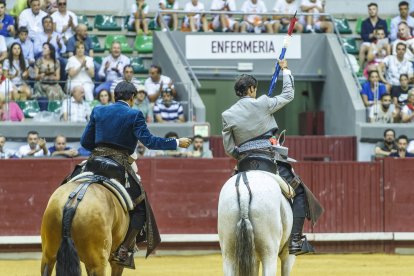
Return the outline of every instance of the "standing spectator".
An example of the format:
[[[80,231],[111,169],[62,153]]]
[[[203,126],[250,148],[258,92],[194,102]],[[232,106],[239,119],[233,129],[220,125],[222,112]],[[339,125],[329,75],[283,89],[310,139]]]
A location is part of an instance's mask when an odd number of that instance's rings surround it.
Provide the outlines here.
[[[78,85],[73,87],[72,93],[72,97],[69,99],[65,99],[62,104],[62,113],[64,121],[75,122],[79,122],[86,123],[89,119],[91,111],[90,107],[88,103],[84,101],[84,96],[85,92],[83,87]]]
[[[390,55],[390,45],[385,35],[385,31],[381,28],[383,27],[379,27],[374,30],[375,38],[375,40],[371,43],[370,44],[368,51],[367,61],[368,61],[366,66],[364,70],[364,75],[367,77],[369,71],[376,71],[378,70],[378,66],[383,60],[386,56]]]
[[[28,62],[24,58],[21,46],[19,43],[14,42],[11,46],[9,52],[8,58],[4,61],[3,66],[4,73],[6,78],[10,79],[17,89],[17,93],[19,94],[20,98],[27,99],[31,97],[31,91],[29,87],[24,80],[27,80],[29,76],[29,67]]]
[[[14,18],[10,15],[6,14],[6,1],[4,0],[0,0],[0,36],[1,34],[5,38],[7,45],[11,44],[13,40],[15,35]]]
[[[407,104],[402,108],[401,112],[402,122],[405,123],[414,122],[414,89],[411,89],[408,93]]]
[[[51,157],[67,157],[69,158],[78,156],[79,154],[77,150],[67,146],[66,137],[62,135],[57,135],[55,139],[54,146],[50,147],[49,148],[49,153]]]
[[[264,17],[257,14],[262,13],[266,13],[267,9],[264,2],[261,0],[245,0],[241,8],[241,11],[248,14],[243,15],[243,20],[240,27],[240,32],[252,32],[259,33],[263,32],[272,33],[272,27],[269,21],[265,21]]]
[[[34,47],[33,43],[30,39],[26,39],[28,38],[28,31],[27,27],[20,27],[18,30],[18,36],[13,42],[19,43],[21,46],[25,60],[27,60],[30,66],[34,65],[35,61],[34,54]]]
[[[104,90],[109,93],[111,86],[112,82],[118,78],[123,77],[123,71],[125,66],[130,64],[130,59],[121,53],[121,44],[117,41],[113,41],[111,46],[110,55],[109,55],[103,59],[101,67],[99,71],[99,77],[105,80],[105,82],[99,85],[95,90],[95,94],[97,94],[101,91]]]
[[[76,54],[76,43],[79,42],[83,43],[85,51],[84,55],[89,56],[93,58],[94,54],[92,42],[91,38],[88,36],[87,27],[85,24],[78,24],[76,28],[75,27],[76,34],[69,39],[67,43],[67,47],[66,49],[68,53],[69,57],[70,57]]]
[[[137,36],[142,34],[142,32],[146,35],[150,34],[149,33],[148,27],[149,19],[147,18],[149,11],[149,5],[144,1],[146,0],[136,0],[136,3],[132,4],[131,13],[128,24],[131,28],[132,26],[136,32]]]
[[[171,89],[168,88],[163,90],[162,95],[162,99],[155,104],[154,109],[154,113],[156,122],[161,123],[174,122],[181,123],[185,122],[182,105],[178,102],[174,101],[173,94]]]
[[[149,100],[153,103],[154,102],[158,99],[160,95],[162,90],[168,88],[172,91],[174,98],[177,94],[172,81],[168,76],[162,75],[162,70],[160,66],[155,65],[151,65],[150,69],[149,70],[149,76],[145,81],[145,88],[148,95]]]
[[[40,34],[43,31],[42,22],[43,17],[47,16],[47,13],[46,13],[40,9],[40,1],[38,0],[30,0],[30,8],[26,9],[22,11],[19,17],[19,27],[27,27],[29,34],[28,32],[29,37],[33,42],[39,33]]]
[[[38,97],[46,97],[50,100],[62,100],[65,96],[64,92],[59,84],[61,67],[59,61],[55,57],[55,49],[53,45],[47,42],[43,44],[43,48],[42,57],[37,60],[35,64],[35,78],[37,81],[34,86],[35,94]]]
[[[371,123],[391,123],[396,122],[399,118],[399,116],[400,110],[398,106],[394,106],[391,102],[391,95],[387,94],[383,94],[380,100],[377,104],[372,106],[370,109],[369,115],[369,119]]]
[[[0,94],[0,120],[3,121],[16,121],[14,122],[24,121],[24,116],[23,112],[17,104],[13,101],[9,101],[6,103],[4,95]]]
[[[196,32],[200,30],[201,27],[204,32],[208,32],[208,25],[207,21],[206,14],[201,14],[197,12],[201,12],[205,10],[204,4],[202,3],[198,0],[190,0],[185,6],[184,11],[188,12],[184,19],[183,26],[186,28],[190,28],[191,32]]]
[[[395,106],[399,106],[400,107],[404,106],[407,102],[408,95],[409,89],[410,89],[408,85],[409,81],[408,76],[407,74],[401,74],[399,80],[401,85],[397,86],[393,86],[391,90],[391,94],[393,98],[393,102]]]
[[[85,98],[87,102],[93,101],[93,92],[94,84],[92,80],[94,76],[94,65],[93,60],[90,56],[85,56],[85,48],[82,42],[78,41],[76,44],[76,55],[69,58],[66,68],[69,77],[68,84],[68,90],[76,86],[83,86],[85,94]]]
[[[13,100],[26,100],[25,95],[26,94],[19,94],[16,87],[15,86],[3,73],[3,67],[1,63],[0,64],[0,95],[4,96],[6,100],[7,99],[10,98]]]
[[[382,142],[378,142],[375,147],[375,156],[378,157],[384,157],[388,156],[392,153],[397,152],[397,146],[395,142],[395,131],[392,129],[386,129],[384,132],[384,139]]]
[[[414,39],[411,35],[410,29],[406,22],[400,22],[398,26],[398,39],[395,40],[392,44],[392,53],[395,57],[397,54],[396,48],[398,44],[398,43],[402,43],[406,45],[407,49],[405,54],[405,58],[411,62],[413,62],[414,60]]]
[[[382,96],[382,95],[386,94],[386,86],[381,83],[379,83],[379,75],[377,71],[372,71],[370,72],[369,73],[369,77],[367,82],[366,82],[362,85],[362,89],[360,93],[365,107],[370,107],[374,105],[375,101],[378,101]]]
[[[368,11],[369,17],[365,19],[362,23],[361,28],[361,36],[362,42],[360,47],[359,56],[359,63],[361,68],[363,68],[364,62],[370,46],[376,39],[374,30],[379,28],[383,29],[385,33],[385,37],[389,36],[388,35],[388,30],[386,21],[378,17],[378,5],[375,3],[368,3]]]
[[[136,109],[140,110],[143,114],[144,118],[146,119],[146,123],[149,123],[153,122],[153,110],[151,105],[147,97],[147,93],[145,90],[145,86],[143,85],[138,85],[137,90],[137,94],[135,102],[133,108]]]
[[[169,28],[173,28],[173,32],[174,31],[178,30],[178,15],[175,13],[166,13],[160,14],[161,13],[157,14],[156,19],[157,24],[161,27],[163,31],[166,31],[168,27]],[[178,10],[179,8],[179,4],[177,0],[159,0],[159,9],[164,11],[167,10]]]
[[[203,137],[199,135],[195,135],[193,139],[192,148],[189,148],[188,152],[188,156],[190,157],[203,158],[213,158],[213,155],[211,150],[207,148],[204,147],[204,141]]]
[[[54,46],[55,50],[56,58],[60,58],[62,54],[66,53],[66,47],[61,37],[58,33],[53,31],[53,19],[49,15],[42,18],[43,31],[37,35],[34,41],[34,53],[36,58],[40,57],[42,53],[43,49],[43,44],[47,42],[48,43]],[[61,58],[60,60],[61,64],[62,62]]]
[[[20,147],[17,153],[18,158],[27,157],[37,157],[48,156],[48,148],[47,148],[45,139],[39,138],[39,133],[33,130],[28,132],[27,137],[27,145],[24,145]]]
[[[277,0],[273,9],[273,12],[283,14],[293,15],[298,9],[297,2],[294,0]],[[281,27],[285,28],[289,25],[290,21],[290,17],[288,16],[276,15],[278,16],[273,16],[272,26],[274,34],[275,33],[279,33]],[[303,27],[302,23],[296,22],[294,28],[295,31],[300,33],[303,32]]]
[[[409,3],[405,1],[401,1],[399,4],[399,11],[400,15],[393,18],[391,21],[390,37],[391,41],[397,40],[398,26],[400,22],[405,21],[411,29],[414,29],[414,18],[412,17],[408,14],[409,8]]]
[[[56,32],[61,36],[65,44],[75,33],[75,29],[78,24],[78,20],[76,14],[71,11],[67,11],[67,0],[58,0],[58,10],[51,15],[52,19],[53,19],[54,25],[53,27]]]
[[[111,98],[111,94],[107,91],[106,90],[102,90],[97,94],[97,98],[99,102],[97,105],[107,105],[111,104],[112,100]]]
[[[238,32],[239,30],[239,26],[238,22],[234,19],[232,15],[224,14],[218,14],[213,16],[212,24],[213,30],[217,30],[221,27],[222,32]],[[236,7],[236,3],[235,0],[212,0],[212,2],[210,10],[213,11],[228,11],[233,12],[237,11]]]
[[[5,148],[6,141],[6,137],[4,135],[0,134],[0,159],[6,159],[13,158],[15,155],[14,151],[13,151],[9,149]]]
[[[111,98],[114,99],[114,92],[116,85],[123,81],[130,82],[138,89],[138,86],[142,84],[142,82],[136,78],[134,77],[134,73],[133,68],[130,64],[125,66],[124,65],[123,73],[123,77],[121,77],[112,82],[111,89],[110,87]]]
[[[390,154],[389,157],[390,157],[409,158],[414,157],[414,154],[409,152],[407,152],[408,138],[406,135],[400,135],[397,140],[397,145],[398,151]]]
[[[326,21],[324,17],[319,15],[319,13],[325,13],[325,2],[320,0],[302,0],[301,4],[301,8],[302,12],[311,13],[315,15],[309,15],[305,16],[305,20],[301,19],[302,24],[306,25],[306,32],[312,32],[319,31],[327,33],[333,33],[333,26],[332,22]]]

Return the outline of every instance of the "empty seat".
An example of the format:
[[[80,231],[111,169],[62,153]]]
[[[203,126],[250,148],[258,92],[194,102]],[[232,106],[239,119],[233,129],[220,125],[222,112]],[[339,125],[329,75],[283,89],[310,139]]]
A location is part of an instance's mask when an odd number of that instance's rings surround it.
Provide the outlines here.
[[[121,45],[121,52],[124,53],[132,53],[133,51],[133,49],[128,44],[126,36],[122,35],[107,35],[106,39],[105,40],[105,48],[106,50],[110,50],[111,46],[113,41],[118,41]]]
[[[55,114],[60,114],[61,112],[62,105],[62,101],[58,101],[56,100],[54,101],[50,101],[48,102],[48,106],[47,110],[50,112],[57,113]]]
[[[37,100],[29,100],[25,101],[16,101],[16,102],[22,110],[24,114],[25,118],[33,118],[39,111],[40,113],[40,108],[38,103]]]
[[[153,51],[153,40],[152,36],[141,35],[136,37],[134,45],[135,50],[137,50],[139,54],[146,53],[152,53]]]
[[[334,19],[335,25],[340,34],[352,34],[352,31],[347,20],[348,19],[342,18],[343,19],[337,18]]]
[[[94,30],[93,29],[92,25],[91,27],[90,25],[86,15],[77,15],[78,23],[79,24],[83,24],[87,26],[88,31]]]
[[[101,47],[98,37],[95,35],[89,35],[90,39],[91,37],[92,43],[92,44],[94,52],[101,53],[105,51],[106,50],[102,47]]]
[[[121,27],[117,22],[114,16],[110,15],[97,15],[95,16],[94,27],[97,29],[101,31],[119,31],[122,29]]]
[[[357,34],[361,34],[362,24],[362,23],[364,19],[360,17],[359,19],[358,17],[356,24],[356,28],[355,30]]]
[[[340,38],[342,39],[342,43],[344,46],[347,52],[347,53],[352,54],[358,54],[359,52],[356,42],[357,41],[353,38]]]
[[[148,73],[148,71],[144,66],[144,64],[142,58],[138,57],[132,57],[130,60],[132,66],[135,74],[139,74]]]

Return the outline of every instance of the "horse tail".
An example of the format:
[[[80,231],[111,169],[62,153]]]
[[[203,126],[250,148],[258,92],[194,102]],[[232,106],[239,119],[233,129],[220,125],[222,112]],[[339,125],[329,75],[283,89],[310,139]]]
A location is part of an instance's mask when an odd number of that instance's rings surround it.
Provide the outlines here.
[[[254,237],[253,226],[249,218],[249,207],[251,200],[251,193],[250,188],[248,184],[247,177],[245,172],[242,172],[242,176],[247,189],[240,189],[238,184],[240,176],[237,177],[236,183],[238,199],[238,202],[240,210],[240,219],[237,224],[236,229],[235,263],[235,271],[237,276],[248,276],[255,275],[256,265],[256,255],[255,250]]]
[[[63,235],[61,244],[59,249],[57,253],[56,270],[56,276],[81,276],[80,260],[72,238],[70,234],[70,230],[73,218],[75,214],[76,208],[70,207],[65,206],[63,212],[62,225],[62,229]]]

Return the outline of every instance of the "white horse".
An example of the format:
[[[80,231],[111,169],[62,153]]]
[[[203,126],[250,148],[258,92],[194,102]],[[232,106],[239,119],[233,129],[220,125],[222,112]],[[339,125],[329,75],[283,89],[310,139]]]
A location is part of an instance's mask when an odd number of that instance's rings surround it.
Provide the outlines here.
[[[230,178],[223,187],[220,193],[218,208],[218,231],[223,260],[223,270],[225,276],[249,276],[258,275],[261,261],[263,276],[275,276],[277,269],[277,257],[279,256],[281,260],[282,276],[290,275],[295,259],[295,255],[289,255],[288,245],[293,221],[292,209],[288,201],[283,195],[277,182],[278,178],[276,175],[262,171],[246,171],[248,185],[244,184],[243,176],[239,178],[238,192],[236,186],[236,175]]]

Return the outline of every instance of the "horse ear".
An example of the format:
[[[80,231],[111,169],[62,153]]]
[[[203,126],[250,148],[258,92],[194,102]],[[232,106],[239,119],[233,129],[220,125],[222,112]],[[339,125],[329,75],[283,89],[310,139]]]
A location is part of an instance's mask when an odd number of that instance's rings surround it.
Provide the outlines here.
[[[286,130],[283,130],[279,135],[278,140],[278,144],[282,146],[283,146],[284,143],[286,138]]]

